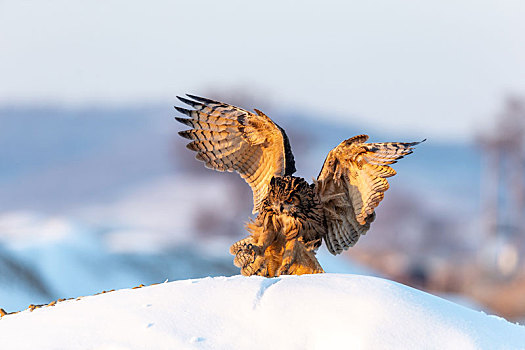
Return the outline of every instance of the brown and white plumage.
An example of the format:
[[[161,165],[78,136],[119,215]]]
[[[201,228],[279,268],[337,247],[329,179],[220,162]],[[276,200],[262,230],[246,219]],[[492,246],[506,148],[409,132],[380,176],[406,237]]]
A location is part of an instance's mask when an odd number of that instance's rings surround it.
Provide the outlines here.
[[[228,104],[192,95],[186,95],[191,99],[177,97],[193,109],[174,107],[189,118],[175,118],[192,129],[178,132],[182,136],[193,141],[186,146],[197,153],[196,158],[204,162],[208,168],[221,171],[236,171],[251,186],[253,193],[253,213],[259,212],[257,217],[246,226],[251,235],[231,246],[230,251],[235,257],[234,261],[244,275],[276,276],[282,274],[318,273],[323,271],[314,255],[323,239],[332,255],[338,254],[354,245],[362,234],[366,233],[375,217],[375,209],[384,197],[384,193],[389,187],[387,178],[396,174],[390,165],[412,152],[414,146],[421,142],[401,143],[366,143],[368,135],[356,136],[342,142],[328,154],[315,184],[309,185],[304,179],[292,176],[295,171],[294,160],[286,133],[262,112],[255,110],[256,114]]]
[[[337,254],[354,245],[362,234],[366,233],[375,217],[375,209],[384,197],[384,192],[390,187],[386,178],[396,175],[395,170],[388,166],[412,152],[414,146],[421,142],[403,143],[365,143],[368,139],[368,135],[358,135],[342,142],[337,147],[330,151],[324,163],[316,183],[317,192],[322,203],[327,225],[327,234],[323,237],[331,254]]]
[[[240,108],[216,101],[192,95],[186,95],[194,100],[178,97],[183,102],[194,108],[193,110],[177,107],[176,109],[190,118],[175,118],[180,122],[194,128],[189,130],[178,132],[181,136],[194,141],[186,145],[189,149],[197,152],[196,158],[204,162],[206,167],[220,171],[238,172],[252,188],[254,205],[253,213],[257,212],[261,203],[268,191],[268,186],[272,177],[290,175],[295,172],[295,165],[289,142],[284,130],[263,113],[257,110],[255,114]]]

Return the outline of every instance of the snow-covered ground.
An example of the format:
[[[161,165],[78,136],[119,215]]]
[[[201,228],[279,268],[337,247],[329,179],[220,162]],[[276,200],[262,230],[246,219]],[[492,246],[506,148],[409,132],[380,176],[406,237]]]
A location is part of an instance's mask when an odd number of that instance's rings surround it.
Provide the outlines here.
[[[133,290],[129,289],[62,302],[57,305],[6,316],[0,319],[0,337],[3,349],[260,349],[525,349],[525,327],[510,323],[503,319],[466,308],[437,297],[388,280],[366,276],[338,274],[323,274],[272,278],[233,276],[177,281]]]

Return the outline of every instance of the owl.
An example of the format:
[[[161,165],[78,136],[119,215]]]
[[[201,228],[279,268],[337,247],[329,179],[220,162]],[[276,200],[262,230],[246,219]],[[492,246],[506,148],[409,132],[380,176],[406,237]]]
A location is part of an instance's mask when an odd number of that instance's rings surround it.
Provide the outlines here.
[[[375,218],[375,209],[382,200],[389,185],[387,179],[397,173],[389,166],[413,151],[413,147],[422,142],[408,142],[367,143],[368,135],[360,135],[349,138],[330,151],[325,160],[317,179],[310,184],[302,178],[293,176],[296,168],[289,140],[284,130],[261,111],[254,109],[255,113],[228,104],[197,96],[188,95],[178,99],[192,108],[174,107],[187,118],[177,117],[175,119],[191,128],[178,133],[189,141],[187,148],[196,152],[196,158],[204,163],[207,168],[220,171],[237,172],[251,187],[253,194],[253,213],[258,215],[246,225],[249,236],[231,245],[230,252],[234,257],[234,264],[241,269],[243,275],[257,275],[269,277],[293,274],[299,275],[324,272],[316,257],[317,251],[324,241],[329,252],[336,255],[355,245],[361,235],[366,234]]]

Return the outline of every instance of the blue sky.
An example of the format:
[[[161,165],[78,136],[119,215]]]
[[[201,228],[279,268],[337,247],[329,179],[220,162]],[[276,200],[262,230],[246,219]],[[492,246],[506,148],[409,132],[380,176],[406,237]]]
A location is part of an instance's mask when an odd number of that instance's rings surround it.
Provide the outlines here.
[[[38,1],[0,0],[0,104],[54,104],[72,106],[95,103],[110,104],[174,103],[174,96],[185,92],[200,93],[215,90],[245,89],[254,93],[260,104],[253,106],[264,110],[273,107],[302,109],[320,117],[352,122],[359,118],[362,125],[390,130],[401,135],[430,137],[436,139],[470,138],[474,132],[489,124],[493,114],[499,110],[503,95],[510,93],[525,94],[525,4],[521,1],[448,1],[402,1],[398,0],[344,1],[187,1]]]

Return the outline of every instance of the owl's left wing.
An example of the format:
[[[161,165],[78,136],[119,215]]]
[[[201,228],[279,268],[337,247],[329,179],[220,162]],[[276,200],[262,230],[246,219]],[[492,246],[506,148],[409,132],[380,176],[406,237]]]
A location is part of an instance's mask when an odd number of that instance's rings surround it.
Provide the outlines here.
[[[268,192],[270,181],[275,176],[292,175],[295,171],[295,163],[289,142],[284,130],[263,113],[257,110],[255,114],[241,108],[217,101],[192,95],[187,95],[190,99],[179,97],[177,98],[194,109],[175,108],[190,118],[175,118],[178,121],[192,128],[178,133],[183,137],[192,140],[186,147],[197,152],[196,158],[204,162],[206,167],[220,171],[237,172],[252,187],[254,208],[253,213],[258,211],[262,201]]]
[[[371,223],[375,218],[375,209],[384,197],[384,192],[390,187],[386,179],[396,174],[395,170],[388,166],[412,152],[414,146],[421,142],[402,143],[398,142],[384,143],[365,143],[368,139],[368,135],[359,135],[344,141],[335,148],[329,152],[316,182],[316,190],[320,198],[325,215],[327,228],[327,233],[324,237],[328,250],[334,255],[338,254],[352,246],[356,243],[360,236],[368,231]]]

